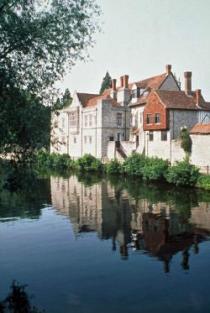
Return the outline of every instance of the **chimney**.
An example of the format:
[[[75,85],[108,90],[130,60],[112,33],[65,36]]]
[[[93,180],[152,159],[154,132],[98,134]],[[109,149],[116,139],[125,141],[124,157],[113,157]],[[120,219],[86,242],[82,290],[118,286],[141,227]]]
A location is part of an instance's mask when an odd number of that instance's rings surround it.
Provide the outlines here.
[[[168,64],[166,66],[166,73],[167,75],[171,74],[172,65]]]
[[[122,75],[120,78],[120,87],[123,87],[124,83],[124,77]]]
[[[196,99],[196,103],[198,106],[201,102],[201,89],[197,89],[198,90],[195,90]]]
[[[124,79],[124,88],[128,88],[129,75],[128,77],[128,75],[124,75],[123,77]]]
[[[113,91],[116,91],[116,79],[112,79],[112,87]]]
[[[184,72],[185,84],[185,92],[187,95],[191,95],[192,89],[192,84],[191,80],[192,76],[192,72]]]

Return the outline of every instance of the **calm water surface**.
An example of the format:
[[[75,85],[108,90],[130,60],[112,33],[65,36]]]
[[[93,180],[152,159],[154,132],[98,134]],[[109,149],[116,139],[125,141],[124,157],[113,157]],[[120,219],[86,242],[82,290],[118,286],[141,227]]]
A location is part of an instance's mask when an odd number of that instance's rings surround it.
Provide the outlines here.
[[[49,313],[105,313],[188,312],[210,312],[210,244],[209,240],[210,228],[210,194],[188,190],[179,190],[161,186],[146,186],[137,181],[132,182],[115,179],[110,180],[85,178],[81,180],[73,176],[68,178],[54,177],[40,180],[33,186],[14,192],[4,191],[0,192],[0,294],[1,300],[7,296],[11,284],[14,279],[21,284],[28,284],[27,289],[35,305]]]

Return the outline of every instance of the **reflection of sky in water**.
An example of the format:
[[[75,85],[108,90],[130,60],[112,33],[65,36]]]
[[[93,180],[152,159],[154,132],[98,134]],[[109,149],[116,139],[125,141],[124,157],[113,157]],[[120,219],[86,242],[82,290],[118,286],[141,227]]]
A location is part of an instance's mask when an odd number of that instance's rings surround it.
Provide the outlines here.
[[[3,208],[3,216],[0,222],[0,293],[2,298],[7,294],[9,286],[13,279],[29,285],[29,292],[35,296],[33,302],[50,313],[85,312],[118,312],[122,313],[137,312],[190,312],[208,312],[210,305],[209,293],[210,285],[208,274],[210,264],[208,234],[210,230],[210,219],[209,204],[205,202],[200,202],[194,206],[190,215],[175,208],[171,201],[166,203],[144,198],[136,201],[125,191],[104,182],[94,186],[86,188],[74,178],[69,180],[61,181],[51,180],[51,196],[54,208],[48,206],[42,207],[41,203],[46,203],[49,195],[40,199],[40,214],[35,218],[21,212],[22,218],[18,217],[18,210],[15,211],[15,218],[6,216]],[[166,273],[166,266],[164,262],[168,258],[170,271]]]

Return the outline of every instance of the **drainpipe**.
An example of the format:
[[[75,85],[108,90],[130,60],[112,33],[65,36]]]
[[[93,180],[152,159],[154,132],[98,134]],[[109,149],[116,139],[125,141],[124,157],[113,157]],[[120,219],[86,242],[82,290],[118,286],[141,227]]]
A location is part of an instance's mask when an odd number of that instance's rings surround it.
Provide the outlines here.
[[[80,125],[81,133],[81,157],[83,154],[83,112],[81,108],[81,127]]]
[[[97,157],[97,107],[96,109],[96,115],[95,124],[96,122],[95,129],[95,157]]]
[[[68,119],[67,118],[68,124],[68,129],[67,142],[67,154],[70,155],[69,146],[69,127],[70,129],[69,122],[69,113],[67,113]]]

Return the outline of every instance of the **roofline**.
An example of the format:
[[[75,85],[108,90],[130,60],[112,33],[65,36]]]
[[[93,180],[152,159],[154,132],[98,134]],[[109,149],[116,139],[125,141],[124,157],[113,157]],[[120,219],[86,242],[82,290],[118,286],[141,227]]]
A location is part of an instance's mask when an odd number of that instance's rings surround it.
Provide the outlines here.
[[[166,80],[169,76],[172,76],[180,92],[181,90],[180,86],[179,86],[177,81],[173,73],[171,71],[171,73],[167,75],[163,81],[161,83],[158,88],[162,88],[161,87]]]

